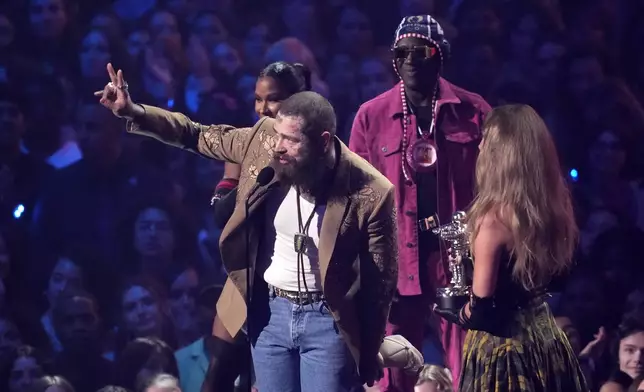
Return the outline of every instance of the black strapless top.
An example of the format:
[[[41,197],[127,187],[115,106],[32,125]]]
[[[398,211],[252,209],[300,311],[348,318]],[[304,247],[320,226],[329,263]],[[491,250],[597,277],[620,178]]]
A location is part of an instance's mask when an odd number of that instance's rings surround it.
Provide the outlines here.
[[[512,271],[516,260],[506,251],[504,251],[499,269],[497,284],[494,296],[496,305],[500,308],[511,311],[541,304],[547,294],[545,287],[531,290],[527,290],[519,283],[515,281],[512,275]]]

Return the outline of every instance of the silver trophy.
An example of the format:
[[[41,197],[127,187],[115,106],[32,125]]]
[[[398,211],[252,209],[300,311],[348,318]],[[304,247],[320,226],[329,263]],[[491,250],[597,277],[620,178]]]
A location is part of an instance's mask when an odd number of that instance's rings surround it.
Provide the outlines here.
[[[464,211],[457,211],[452,218],[452,222],[438,227],[432,230],[433,233],[439,235],[441,239],[450,244],[452,257],[449,262],[449,269],[451,273],[451,280],[449,286],[437,289],[437,304],[442,309],[459,309],[469,300],[471,292],[471,288],[467,283],[466,268],[465,263],[471,262],[471,257],[469,235],[465,221],[466,215]]]

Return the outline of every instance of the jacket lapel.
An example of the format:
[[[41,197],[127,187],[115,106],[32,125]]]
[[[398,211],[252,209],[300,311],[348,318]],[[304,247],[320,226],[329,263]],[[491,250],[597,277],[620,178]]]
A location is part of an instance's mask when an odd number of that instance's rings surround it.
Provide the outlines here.
[[[260,238],[258,237],[263,230],[257,227],[258,222],[253,219],[269,197],[277,192],[282,192],[281,198],[285,195],[276,175],[267,185],[259,187],[250,198],[252,203],[246,218],[245,203],[252,186],[245,187],[238,197],[234,212],[222,231],[219,242],[223,265],[233,283],[245,295],[248,286],[247,279],[247,270],[250,265],[250,286],[255,276],[254,272]]]

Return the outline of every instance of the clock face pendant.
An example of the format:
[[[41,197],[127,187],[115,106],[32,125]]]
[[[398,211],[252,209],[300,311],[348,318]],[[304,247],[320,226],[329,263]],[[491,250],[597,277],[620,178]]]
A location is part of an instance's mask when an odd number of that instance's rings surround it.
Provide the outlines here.
[[[417,172],[426,172],[434,170],[437,159],[437,147],[433,141],[425,138],[420,138],[408,147],[407,156],[407,160],[410,167]]]

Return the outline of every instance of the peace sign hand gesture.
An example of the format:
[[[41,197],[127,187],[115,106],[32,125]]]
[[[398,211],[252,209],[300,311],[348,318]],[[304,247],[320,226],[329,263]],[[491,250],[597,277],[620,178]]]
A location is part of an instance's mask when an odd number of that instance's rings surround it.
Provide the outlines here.
[[[124,118],[132,118],[139,112],[141,108],[133,103],[128,92],[128,85],[124,79],[122,70],[115,71],[111,63],[107,63],[107,71],[111,81],[108,83],[102,91],[98,91],[93,94],[97,97],[101,97],[100,102],[103,106],[111,110],[117,117]]]

